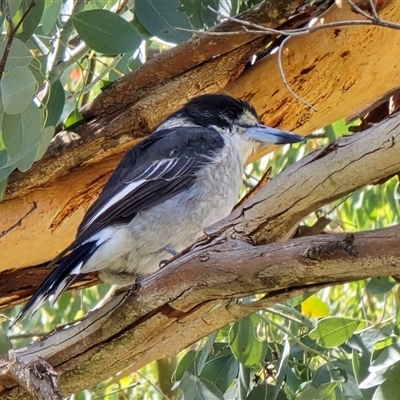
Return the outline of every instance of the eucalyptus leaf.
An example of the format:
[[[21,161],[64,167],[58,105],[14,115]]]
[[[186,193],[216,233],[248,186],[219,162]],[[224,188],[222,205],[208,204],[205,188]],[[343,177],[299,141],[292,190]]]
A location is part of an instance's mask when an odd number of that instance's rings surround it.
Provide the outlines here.
[[[215,358],[207,362],[201,374],[201,376],[214,384],[220,391],[224,393],[229,387],[237,376],[239,371],[239,365],[235,357],[231,354]]]
[[[188,372],[186,372],[183,377],[180,387],[182,391],[181,400],[224,400],[224,397],[221,391],[213,384],[205,379],[194,375]]]
[[[71,129],[82,121],[83,121],[83,117],[81,113],[75,108],[68,116],[65,121],[64,124],[64,128],[67,129]]]
[[[286,371],[288,368],[288,361],[290,353],[290,344],[288,340],[286,340],[282,354],[280,358],[280,361],[276,378],[276,382],[274,391],[273,395],[273,399],[276,400],[278,399],[279,392],[281,391],[282,385],[285,380],[286,375]]]
[[[0,83],[3,107],[4,107],[4,112],[10,114],[19,114],[25,110],[34,98],[36,87],[36,81],[32,73],[28,67],[16,67],[11,72],[5,73]]]
[[[30,51],[26,44],[17,38],[14,38],[7,58],[5,69],[8,71],[10,71],[18,67],[25,67],[29,66],[33,58],[33,56]],[[0,44],[0,59],[3,55],[6,47],[6,41],[2,41]]]
[[[273,400],[274,398],[274,393],[275,387],[271,385],[267,384],[261,384],[259,385],[254,387],[247,397],[246,396],[246,400]],[[276,400],[287,400],[287,396],[283,390],[280,390],[277,395]]]
[[[361,321],[355,319],[336,317],[328,317],[322,319],[318,321],[317,325],[309,334],[310,338],[317,341],[319,345],[330,348],[338,346],[347,341],[354,333]]]
[[[371,364],[369,369],[371,373],[372,372],[378,373],[380,371],[384,371],[393,365],[400,362],[400,339],[399,341],[390,346],[386,347],[379,355]]]
[[[194,364],[196,355],[196,351],[190,350],[192,351],[187,352],[184,356],[180,361],[175,371],[174,377],[176,381],[180,381],[183,377],[183,376],[186,372],[187,371],[193,372],[194,370]]]
[[[219,7],[219,0],[180,0],[181,6],[179,9],[185,13],[189,19],[189,20],[194,29],[200,29],[207,28],[212,26],[216,23],[218,18],[217,14],[208,9],[208,6],[210,6],[217,11]]]
[[[190,38],[192,34],[189,32],[180,31],[175,29],[176,27],[190,29],[192,28],[186,15],[178,10],[180,5],[178,0],[171,0],[167,1],[163,0],[135,0],[135,14],[138,18],[143,26],[153,35],[167,42],[175,43],[179,43]]]
[[[233,353],[239,362],[247,366],[255,366],[260,365],[265,358],[267,350],[267,344],[259,339],[256,334],[259,322],[259,319],[254,315],[242,319],[233,324],[229,332],[229,340],[231,347]]]
[[[10,340],[4,330],[0,328],[0,355],[3,355],[13,348]],[[1,184],[0,186],[0,196],[1,194]]]
[[[80,37],[91,49],[104,54],[115,54],[128,52],[137,49],[141,42],[141,38],[132,25],[121,17],[109,11],[96,9],[78,13],[71,16],[74,26]]]
[[[40,138],[38,145],[37,151],[35,157],[35,161],[37,161],[41,159],[45,153],[49,146],[51,141],[55,134],[55,130],[54,126],[48,126],[46,127],[45,127]]]
[[[7,184],[7,178],[6,178],[2,180],[0,180],[0,202],[3,199],[5,192]],[[0,170],[0,175],[1,173],[1,168]]]
[[[19,170],[24,171],[30,168],[35,159],[42,131],[42,122],[40,110],[38,108],[32,101],[30,104],[22,113],[13,115],[5,113],[3,119],[3,141],[11,160]]]
[[[321,384],[318,388],[311,387],[301,392],[296,396],[296,400],[309,400],[313,399],[317,400],[336,400],[334,389],[341,383],[339,382],[332,382],[328,383]]]
[[[17,25],[24,16],[24,13],[26,16],[17,32],[17,36],[22,42],[27,42],[35,31],[41,20],[44,10],[45,0],[22,0],[20,6],[12,19],[14,24]]]
[[[55,27],[56,22],[59,16],[60,10],[63,3],[63,1],[61,0],[51,0],[49,1],[48,1],[44,10],[42,21],[43,32],[46,36],[47,35],[51,33]]]
[[[4,182],[6,179],[15,169],[16,168],[14,164],[9,165],[0,167],[0,181]]]
[[[371,278],[368,283],[366,287],[366,290],[370,293],[374,295],[384,294],[390,291],[397,283],[393,278],[389,277],[380,277],[376,278]]]
[[[44,102],[47,109],[46,126],[56,126],[62,114],[65,103],[65,92],[63,87],[60,81],[57,80],[50,86],[49,93]]]

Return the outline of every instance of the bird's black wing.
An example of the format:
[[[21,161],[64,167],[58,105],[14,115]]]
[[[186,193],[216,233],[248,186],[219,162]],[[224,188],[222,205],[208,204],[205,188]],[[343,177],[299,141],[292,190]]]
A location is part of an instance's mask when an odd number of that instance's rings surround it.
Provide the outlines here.
[[[150,208],[167,200],[192,185],[196,178],[196,172],[204,164],[211,161],[213,155],[225,145],[222,136],[214,129],[203,127],[190,126],[188,127],[179,127],[157,131],[129,151],[122,160],[107,183],[99,197],[88,210],[78,230],[76,242],[81,243],[88,238],[103,228],[111,224],[124,221],[129,222],[139,212]]]
[[[85,264],[101,245],[93,236],[103,228],[121,221],[130,222],[138,212],[145,210],[163,202],[182,191],[190,187],[196,179],[196,173],[206,162],[212,162],[212,156],[221,149],[224,143],[222,137],[216,130],[194,126],[160,130],[156,132],[129,151],[122,160],[105,186],[99,197],[88,210],[79,228],[75,241],[56,258],[52,264],[61,261],[39,287],[15,319],[13,325],[26,316],[29,311],[35,312],[40,306],[54,294],[53,302],[80,276],[81,271]]]

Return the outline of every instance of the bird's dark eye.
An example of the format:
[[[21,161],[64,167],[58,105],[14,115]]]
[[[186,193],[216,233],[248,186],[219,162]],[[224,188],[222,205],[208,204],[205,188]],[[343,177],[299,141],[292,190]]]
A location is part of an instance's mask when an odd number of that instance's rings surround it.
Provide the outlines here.
[[[236,111],[233,109],[227,109],[225,110],[225,114],[229,119],[233,120],[236,119],[238,115]]]

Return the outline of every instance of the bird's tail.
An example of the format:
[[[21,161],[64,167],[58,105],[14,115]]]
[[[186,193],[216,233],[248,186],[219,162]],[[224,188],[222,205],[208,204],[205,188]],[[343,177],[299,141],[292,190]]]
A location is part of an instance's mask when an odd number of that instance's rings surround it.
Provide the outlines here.
[[[81,269],[98,248],[97,241],[92,241],[90,242],[86,242],[75,247],[71,251],[56,267],[41,284],[33,295],[20,312],[12,323],[10,328],[27,316],[29,314],[33,315],[51,296],[55,296],[52,299],[53,304],[65,290],[78,278],[81,273]]]

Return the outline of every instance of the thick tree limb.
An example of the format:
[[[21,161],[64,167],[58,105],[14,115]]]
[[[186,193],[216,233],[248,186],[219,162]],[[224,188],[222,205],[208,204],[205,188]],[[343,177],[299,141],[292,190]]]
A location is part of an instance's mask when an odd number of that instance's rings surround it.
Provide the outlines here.
[[[345,235],[325,235],[295,239],[285,243],[255,246],[234,239],[216,240],[199,246],[194,250],[178,259],[146,281],[138,293],[125,299],[123,306],[111,311],[110,307],[122,302],[124,295],[120,295],[104,308],[95,311],[81,324],[57,333],[42,342],[16,352],[21,360],[28,364],[40,355],[46,357],[59,374],[64,393],[71,393],[94,384],[133,364],[137,369],[155,359],[171,355],[228,323],[250,314],[257,310],[300,293],[315,290],[324,285],[397,273],[400,263],[400,225],[392,228],[357,234],[355,241],[359,256],[354,258],[342,250],[331,257],[327,256],[315,261],[301,256],[308,247],[343,240]],[[262,300],[247,305],[231,302],[232,298],[248,295],[254,293],[266,293]],[[0,381],[9,384],[6,359],[3,358]],[[15,399],[12,389],[0,391],[4,399]]]
[[[204,92],[213,92],[223,89],[254,102],[265,122],[307,132],[328,124],[341,117],[356,113],[400,84],[400,79],[396,69],[398,62],[396,55],[400,52],[399,32],[383,28],[349,27],[341,29],[331,29],[309,36],[292,39],[283,53],[285,70],[289,83],[300,95],[316,105],[320,112],[312,113],[290,96],[279,77],[276,55],[267,57],[241,73],[249,57],[263,47],[261,39],[257,39],[222,56],[203,63],[171,79],[164,85],[128,108],[91,121],[80,128],[81,139],[59,147],[55,146],[46,157],[25,174],[13,173],[8,193],[8,200],[0,204],[0,231],[6,230],[22,217],[30,208],[33,201],[37,201],[38,207],[22,224],[0,240],[0,271],[37,265],[49,260],[70,243],[86,208],[95,197],[121,156],[120,153],[149,132],[168,113],[174,110],[188,97]],[[360,17],[338,2],[324,14],[324,20],[329,21]],[[398,21],[400,17],[400,2],[391,0],[379,11],[381,16],[389,20]],[[122,98],[125,94],[121,92],[117,94]]]
[[[288,168],[262,188],[246,202],[242,204],[226,219],[206,229],[207,234],[212,237],[220,236],[238,238],[246,241],[250,240],[258,243],[269,242],[289,238],[291,232],[303,217],[332,201],[370,183],[384,179],[400,171],[400,113],[390,118],[386,121],[367,130],[342,139],[336,143],[320,149],[309,155],[299,162]],[[28,296],[49,272],[44,268],[31,268],[25,271],[29,279],[20,278],[21,272],[16,271],[12,273],[8,271],[0,275],[0,295],[6,302],[18,300],[18,296]],[[46,237],[51,240],[53,232],[46,232]],[[30,226],[30,233],[35,232],[36,226]],[[48,218],[46,211],[42,210],[43,218]],[[8,250],[0,248],[0,253]],[[27,262],[31,253],[27,253]],[[8,240],[6,235],[3,240]]]

